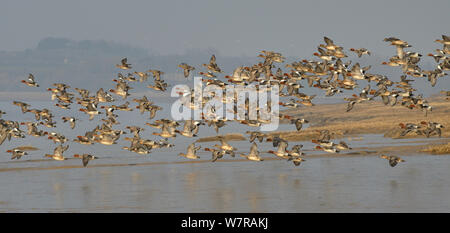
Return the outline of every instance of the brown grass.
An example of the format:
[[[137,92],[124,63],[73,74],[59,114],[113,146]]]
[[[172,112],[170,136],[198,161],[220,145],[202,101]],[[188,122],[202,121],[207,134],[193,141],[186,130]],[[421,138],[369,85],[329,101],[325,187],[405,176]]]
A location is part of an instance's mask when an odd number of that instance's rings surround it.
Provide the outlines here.
[[[446,143],[448,144],[432,145],[427,148],[421,151],[423,152],[427,152],[433,154],[450,154],[450,143]]]

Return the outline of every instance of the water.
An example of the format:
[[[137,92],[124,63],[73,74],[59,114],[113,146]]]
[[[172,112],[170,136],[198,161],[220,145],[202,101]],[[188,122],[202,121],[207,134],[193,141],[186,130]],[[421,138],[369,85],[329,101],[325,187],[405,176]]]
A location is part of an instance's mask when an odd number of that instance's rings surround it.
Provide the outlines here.
[[[448,169],[448,157],[408,156],[405,163],[391,169],[386,162],[375,157],[320,158],[310,159],[296,168],[284,161],[212,163],[194,164],[179,164],[115,167],[100,167],[29,171],[3,172],[0,184],[2,188],[0,192],[1,200],[0,211],[46,212],[50,211],[65,212],[246,212],[373,212],[381,211],[398,212],[420,212],[437,211],[448,212],[450,205],[448,180],[450,176]]]
[[[45,159],[42,155],[53,151],[54,144],[43,137],[39,138],[13,139],[0,146],[0,200],[0,212],[387,212],[450,212],[449,157],[417,154],[402,157],[407,161],[391,168],[386,161],[373,155],[336,157],[308,156],[324,152],[311,151],[313,144],[301,141],[307,154],[306,161],[296,168],[291,162],[279,160],[269,160],[262,162],[244,162],[235,157],[235,162],[209,162],[211,154],[202,150],[199,154],[203,163],[186,163],[187,159],[177,156],[178,152],[184,152],[188,144],[196,139],[178,136],[170,142],[175,144],[175,148],[155,150],[149,155],[139,155],[120,149],[130,144],[122,139],[114,146],[95,145],[88,146],[71,143],[65,154],[69,158],[75,153],[93,153],[101,158],[89,163],[88,168],[82,168],[80,159],[72,159],[61,162]],[[378,135],[363,135],[361,141],[346,141],[357,151],[363,148],[387,146],[424,144],[437,139],[411,139],[391,140]],[[81,113],[71,112],[84,121],[73,131],[58,118],[70,112],[54,110],[59,127],[55,130],[71,138],[83,134],[86,128],[91,129],[98,123],[97,119],[91,122]],[[139,125],[150,121],[147,114],[121,112],[119,129],[128,125]],[[21,114],[19,108],[12,105],[11,102],[0,102],[0,109],[8,112],[3,119],[33,120],[33,114]],[[18,161],[11,161],[7,149],[28,144],[41,148]],[[232,124],[220,133],[244,132],[253,128]],[[248,153],[250,145],[246,142],[232,141],[232,145],[238,148],[238,153]],[[159,131],[147,126],[141,137],[156,139],[150,133]],[[215,135],[214,129],[205,127],[200,130],[202,136]],[[258,143],[261,152],[272,149],[270,143]],[[51,104],[44,102],[32,102],[33,107],[42,108]],[[212,146],[218,142],[199,143],[203,148]],[[293,125],[283,125],[282,130],[293,129]],[[263,157],[274,157],[264,152]],[[290,142],[290,146],[298,143]]]

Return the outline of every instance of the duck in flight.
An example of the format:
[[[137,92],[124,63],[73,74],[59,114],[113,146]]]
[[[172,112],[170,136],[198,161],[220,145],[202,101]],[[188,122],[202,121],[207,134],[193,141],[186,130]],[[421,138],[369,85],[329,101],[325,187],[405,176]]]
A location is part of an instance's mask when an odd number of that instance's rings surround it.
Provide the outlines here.
[[[195,144],[196,143],[193,143],[189,145],[187,149],[187,153],[186,154],[182,153],[179,153],[180,156],[190,159],[197,159],[201,158],[195,153],[202,147],[200,146],[196,147]]]
[[[250,153],[248,155],[242,154],[240,156],[252,161],[263,161],[264,159],[259,156],[260,152],[258,150],[257,145],[254,141],[250,149]]]
[[[131,65],[132,64],[127,64],[127,58],[123,58],[121,61],[121,64],[116,64],[116,67],[124,70],[127,70],[132,68]]]
[[[35,81],[34,75],[30,73],[28,77],[28,80],[21,80],[21,82],[26,84],[27,86],[34,87],[39,87],[39,86]]]
[[[185,63],[182,63],[177,66],[183,69],[184,77],[187,78],[189,77],[190,71],[196,70],[194,69],[196,68]]]
[[[90,160],[98,159],[99,158],[90,154],[85,154],[81,155],[77,154],[74,154],[73,158],[78,158],[82,159],[82,163],[84,167],[86,167]]]
[[[380,157],[384,159],[387,159],[389,163],[389,164],[391,167],[395,167],[397,164],[401,162],[405,162],[406,161],[400,158],[401,157],[393,156],[381,155]]]
[[[69,147],[69,145],[64,146],[61,144],[54,149],[54,153],[52,154],[46,154],[45,157],[48,157],[58,161],[66,160],[68,159],[64,157],[63,154]]]

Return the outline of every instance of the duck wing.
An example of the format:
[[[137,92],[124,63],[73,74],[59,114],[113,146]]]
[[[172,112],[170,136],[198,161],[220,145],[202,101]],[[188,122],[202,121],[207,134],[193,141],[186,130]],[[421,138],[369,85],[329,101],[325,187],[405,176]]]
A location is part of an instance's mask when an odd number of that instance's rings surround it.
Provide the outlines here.
[[[288,145],[289,144],[283,141],[280,141],[278,148],[278,152],[285,152]]]
[[[64,146],[60,145],[54,149],[54,155],[58,156],[62,156],[65,151],[69,148],[69,145]]]
[[[35,80],[34,75],[30,73],[28,77],[28,80],[33,83],[35,82]]]
[[[210,59],[210,64],[212,65],[216,65],[216,58],[214,54],[213,54]]]
[[[250,155],[253,155],[258,156],[259,154],[258,147],[257,149],[257,144],[254,142],[251,147],[250,150]]]
[[[127,66],[127,58],[123,58],[121,61],[122,65]]]
[[[86,167],[89,161],[90,160],[88,155],[84,154],[82,158],[82,162],[84,167]]]
[[[334,44],[333,40],[329,39],[328,37],[324,37],[324,40],[327,45],[333,45]]]

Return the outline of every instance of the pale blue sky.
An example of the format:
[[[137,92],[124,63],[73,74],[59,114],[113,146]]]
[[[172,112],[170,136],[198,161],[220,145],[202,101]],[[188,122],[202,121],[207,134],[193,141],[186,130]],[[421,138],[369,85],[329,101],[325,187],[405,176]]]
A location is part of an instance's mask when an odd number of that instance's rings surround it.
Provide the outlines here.
[[[20,0],[3,0],[0,9],[0,50],[12,51],[35,47],[40,39],[50,36],[57,37],[64,37],[76,40],[99,39],[118,42],[149,49],[162,54],[182,53],[188,48],[215,48],[223,55],[256,55],[257,51],[264,49],[275,50],[290,56],[309,56],[326,35],[345,48],[356,47],[366,47],[381,54],[392,53],[394,49],[381,40],[388,36],[395,36],[407,41],[420,52],[426,53],[442,46],[433,41],[443,34],[450,34],[450,0],[428,1],[419,0],[399,1],[386,0],[380,1],[277,1],[272,0],[248,1],[149,1],[87,0],[73,1],[51,0],[28,1]]]

